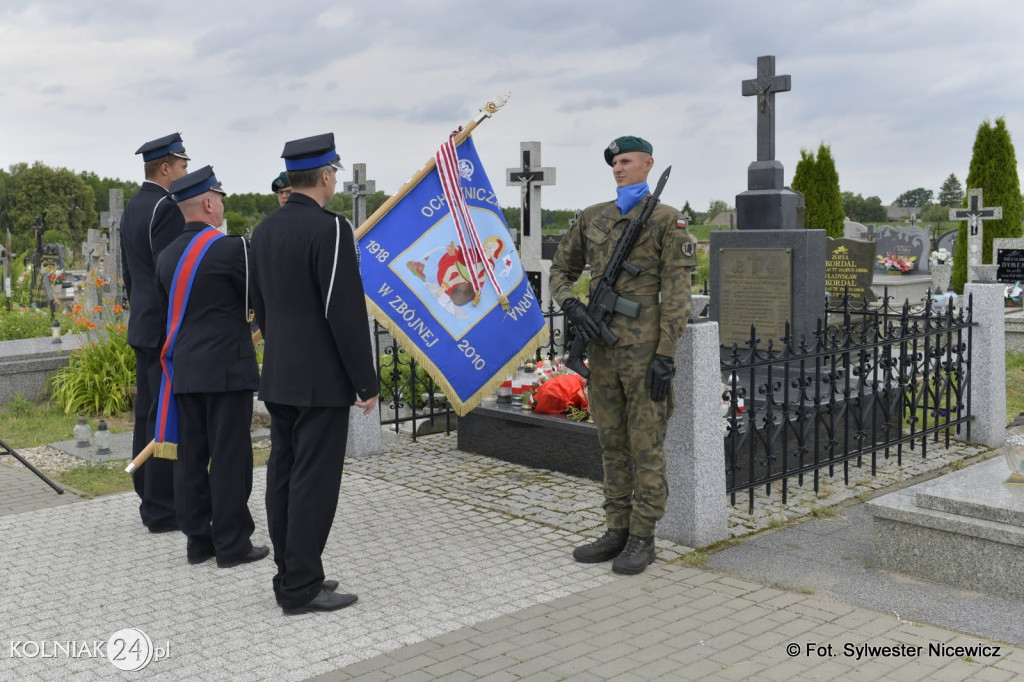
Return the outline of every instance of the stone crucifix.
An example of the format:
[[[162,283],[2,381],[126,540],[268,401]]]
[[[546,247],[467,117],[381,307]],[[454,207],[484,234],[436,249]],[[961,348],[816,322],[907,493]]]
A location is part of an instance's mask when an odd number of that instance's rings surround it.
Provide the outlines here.
[[[105,225],[108,229],[108,246],[104,260],[104,273],[107,279],[106,292],[112,296],[114,301],[120,302],[123,295],[123,280],[120,235],[121,223],[124,205],[123,189],[110,189],[108,196],[109,211]]]
[[[506,172],[506,186],[521,186],[521,216],[519,253],[521,262],[533,286],[543,311],[550,302],[549,275],[551,261],[544,261],[542,255],[541,202],[541,187],[545,185],[554,185],[556,180],[555,167],[541,167],[541,143],[537,141],[520,142],[521,156],[521,166],[517,168],[508,168]]]
[[[1002,207],[985,207],[983,201],[983,189],[978,188],[969,190],[968,209],[957,209],[951,208],[949,214],[951,220],[968,220],[967,266],[981,266],[983,261],[983,221],[990,219],[1002,219]]]
[[[775,56],[759,56],[757,62],[757,78],[742,81],[742,96],[757,96],[758,107],[757,124],[757,161],[775,160],[775,120],[774,97],[777,92],[783,92],[791,90],[791,75],[775,75]]]
[[[366,219],[366,196],[375,193],[375,181],[366,179],[366,164],[362,163],[353,164],[353,181],[343,183],[344,192],[353,196],[353,227],[358,228]]]
[[[542,236],[541,225],[541,186],[555,184],[555,167],[541,167],[541,142],[533,142],[521,142],[521,168],[507,168],[506,183],[509,186],[521,185],[521,220],[520,253],[523,260],[540,261]]]

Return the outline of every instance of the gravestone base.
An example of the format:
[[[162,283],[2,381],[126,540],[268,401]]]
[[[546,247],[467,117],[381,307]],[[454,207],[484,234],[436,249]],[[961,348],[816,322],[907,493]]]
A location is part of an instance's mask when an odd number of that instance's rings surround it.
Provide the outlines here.
[[[1024,600],[1024,582],[1020,578],[1019,568],[1024,560],[1024,486],[1004,483],[1010,472],[1003,458],[997,457],[956,472],[881,497],[867,503],[866,509],[874,518],[874,560],[879,567],[971,590]]]
[[[890,299],[889,304],[890,308],[900,309],[905,301],[909,300],[912,306],[922,305],[929,289],[933,286],[931,273],[927,272],[920,273],[916,272],[905,274],[888,274],[878,270],[873,277],[871,288],[880,300],[887,288]]]
[[[57,369],[68,365],[70,353],[81,346],[76,336],[65,336],[60,344],[53,344],[51,337],[46,337],[6,341],[0,341],[0,405],[7,403],[20,394],[29,401],[36,401],[47,394],[50,375]]]
[[[1004,308],[1005,314],[1005,335],[1006,349],[1018,353],[1024,353],[1024,309],[1018,307],[1014,308]]]
[[[457,446],[461,451],[484,455],[534,468],[541,468],[599,481],[603,480],[602,455],[595,424],[569,421],[564,415],[540,414],[514,406],[500,404],[491,406],[479,406],[465,416],[459,418]]]

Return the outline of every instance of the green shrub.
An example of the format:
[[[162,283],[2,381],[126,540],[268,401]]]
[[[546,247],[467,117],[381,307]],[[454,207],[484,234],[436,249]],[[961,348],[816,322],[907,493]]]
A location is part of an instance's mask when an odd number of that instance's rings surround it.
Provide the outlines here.
[[[128,345],[124,326],[107,325],[103,335],[97,338],[91,335],[81,349],[71,355],[68,366],[57,370],[51,377],[52,400],[68,414],[80,412],[109,416],[128,410],[133,402],[129,390],[135,383],[135,357],[133,349]]]
[[[51,320],[48,311],[44,309],[14,309],[10,311],[0,311],[0,341],[50,336]]]
[[[406,403],[415,403],[418,408],[424,406],[423,394],[438,393],[439,389],[423,367],[416,365],[415,382],[411,380],[411,368],[412,358],[406,350],[399,349],[397,355],[389,354],[380,354],[380,374],[379,378],[380,388],[380,401],[385,402],[390,402],[394,400],[396,393],[402,396]]]

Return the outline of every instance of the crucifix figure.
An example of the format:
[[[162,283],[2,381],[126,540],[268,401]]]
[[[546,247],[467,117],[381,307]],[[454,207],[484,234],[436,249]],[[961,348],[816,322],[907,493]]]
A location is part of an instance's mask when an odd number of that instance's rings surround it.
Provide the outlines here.
[[[757,62],[757,78],[742,81],[742,96],[757,96],[758,107],[757,128],[757,161],[775,160],[775,122],[774,97],[777,92],[783,92],[791,90],[791,77],[787,75],[775,76],[775,56],[760,56]]]
[[[541,185],[555,185],[555,167],[541,167],[541,143],[537,141],[520,143],[521,155],[521,166],[517,168],[509,168],[506,172],[506,186],[521,186],[521,218],[519,251],[520,259],[528,278],[533,285],[543,311],[550,301],[549,273],[550,262],[543,259],[541,220]]]
[[[344,192],[353,195],[353,227],[358,228],[366,219],[366,196],[375,193],[375,181],[366,180],[366,163],[353,164],[353,181],[344,183],[343,188]]]
[[[912,227],[916,227],[917,218],[917,214],[912,213],[909,217],[909,222]]]
[[[978,188],[969,190],[968,209],[950,209],[950,220],[968,220],[967,264],[977,266],[982,265],[983,243],[983,221],[990,219],[1002,219],[1002,207],[985,207],[983,201],[983,189]]]
[[[521,185],[521,242],[525,243],[525,237],[531,236],[533,223],[536,223],[537,231],[540,232],[540,186],[555,184],[555,169],[551,167],[540,167],[540,142],[521,142],[521,149],[522,167],[507,169],[507,186]]]

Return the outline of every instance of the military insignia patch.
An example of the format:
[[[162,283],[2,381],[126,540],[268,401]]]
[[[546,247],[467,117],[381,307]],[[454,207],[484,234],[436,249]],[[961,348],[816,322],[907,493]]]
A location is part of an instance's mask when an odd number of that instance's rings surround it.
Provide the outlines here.
[[[693,257],[696,252],[696,247],[694,243],[690,241],[686,241],[681,247],[682,252],[685,256],[689,257]]]
[[[682,218],[678,219],[677,220],[677,228],[682,229],[686,229],[688,228],[688,224],[686,220]]]
[[[619,152],[619,148],[616,141],[614,140],[609,144],[608,149],[613,155],[618,153]]]

